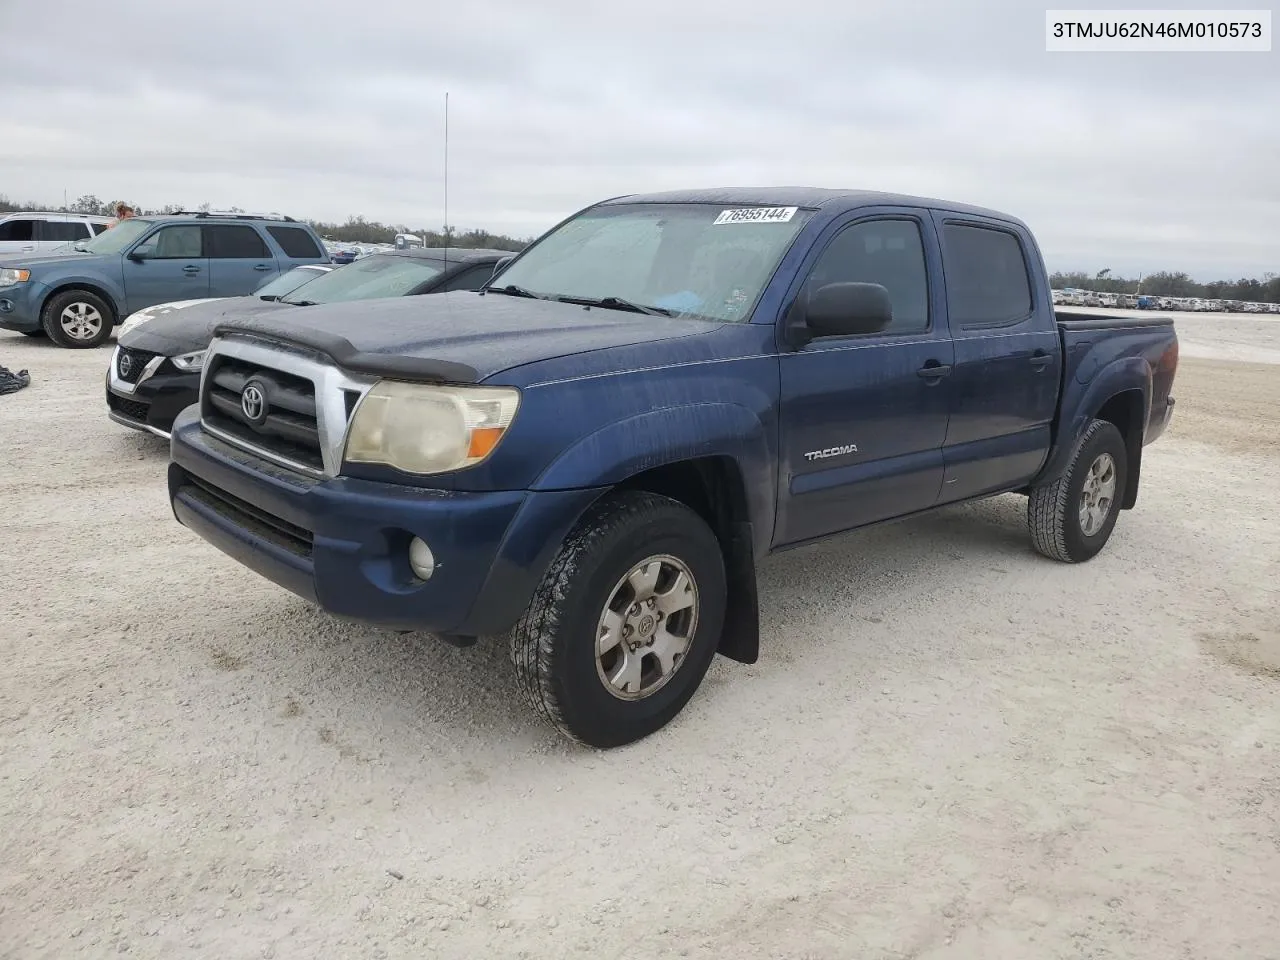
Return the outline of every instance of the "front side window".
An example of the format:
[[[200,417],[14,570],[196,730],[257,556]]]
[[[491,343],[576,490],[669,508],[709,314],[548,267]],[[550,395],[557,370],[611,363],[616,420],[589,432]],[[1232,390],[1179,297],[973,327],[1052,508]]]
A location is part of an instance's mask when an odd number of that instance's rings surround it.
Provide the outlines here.
[[[255,291],[254,295],[265,299],[278,299],[296,290],[304,284],[323,275],[326,272],[306,267],[297,267],[267,281]]]
[[[744,321],[784,255],[811,212],[793,207],[740,206],[702,203],[619,203],[590,208],[540,240],[505,270],[492,289],[499,291],[514,287],[544,298],[610,305],[610,298],[665,314],[728,321]]]
[[[154,246],[152,259],[189,259],[202,257],[202,231],[199,225],[175,225],[164,227],[149,239],[148,243]]]
[[[809,293],[828,283],[851,282],[879,284],[887,289],[893,312],[892,321],[881,333],[890,335],[923,332],[929,328],[929,315],[927,271],[919,226],[913,219],[884,219],[857,223],[842,230],[824,249],[806,281]]]
[[[406,295],[441,272],[439,263],[429,259],[388,254],[365,257],[317,278],[286,297],[281,302],[299,305],[321,304]]]
[[[0,223],[0,241],[21,242],[34,240],[35,232],[35,220],[26,218],[16,218]]]
[[[948,222],[942,230],[943,251],[949,313],[953,327],[1003,326],[1018,322],[1031,314],[1032,296],[1026,261],[1018,238],[1009,231]]]

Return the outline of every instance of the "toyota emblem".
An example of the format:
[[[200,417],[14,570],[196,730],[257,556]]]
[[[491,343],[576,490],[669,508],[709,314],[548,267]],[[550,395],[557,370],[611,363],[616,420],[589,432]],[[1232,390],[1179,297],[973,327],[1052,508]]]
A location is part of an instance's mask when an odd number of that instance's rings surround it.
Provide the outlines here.
[[[126,353],[121,355],[118,362],[119,372],[121,376],[127,378],[131,373],[133,362],[131,355]]]
[[[260,381],[252,380],[245,384],[241,394],[240,403],[242,411],[246,419],[252,423],[259,424],[265,420],[267,409],[264,385]]]

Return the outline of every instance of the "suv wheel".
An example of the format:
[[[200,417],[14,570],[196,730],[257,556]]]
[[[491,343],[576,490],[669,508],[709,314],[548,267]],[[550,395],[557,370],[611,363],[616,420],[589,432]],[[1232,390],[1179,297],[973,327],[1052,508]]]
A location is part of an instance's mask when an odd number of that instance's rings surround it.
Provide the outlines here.
[[[570,738],[594,747],[615,747],[638,740],[663,727],[681,711],[699,686],[715,654],[726,606],[726,578],[720,541],[697,513],[675,500],[645,492],[631,491],[608,497],[590,510],[566,539],[510,638],[519,686],[536,712]]]
[[[53,296],[46,302],[41,315],[42,326],[54,342],[65,348],[93,348],[107,342],[114,324],[114,316],[110,306],[99,296],[86,290],[69,290]]]

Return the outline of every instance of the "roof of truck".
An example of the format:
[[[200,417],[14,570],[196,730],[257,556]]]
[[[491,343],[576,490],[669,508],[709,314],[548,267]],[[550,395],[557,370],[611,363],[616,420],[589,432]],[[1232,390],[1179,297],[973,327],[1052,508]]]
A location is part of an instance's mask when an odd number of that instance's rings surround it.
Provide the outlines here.
[[[726,187],[638,194],[612,198],[605,203],[705,203],[748,206],[791,206],[827,209],[840,212],[866,206],[921,206],[994,218],[1021,224],[1018,218],[996,210],[940,199],[866,190],[821,188],[802,186],[776,186],[772,187]]]

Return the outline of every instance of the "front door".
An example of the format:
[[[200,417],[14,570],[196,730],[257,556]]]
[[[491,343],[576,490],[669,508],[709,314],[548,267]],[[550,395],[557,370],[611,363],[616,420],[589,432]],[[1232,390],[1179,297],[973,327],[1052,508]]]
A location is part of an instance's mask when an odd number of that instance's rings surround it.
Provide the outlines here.
[[[201,228],[199,224],[174,224],[161,227],[132,249],[142,257],[136,260],[126,256],[123,263],[124,286],[129,314],[156,304],[181,300],[205,298],[209,296],[208,259],[203,255]]]
[[[904,211],[855,220],[837,231],[819,254],[804,284],[810,290],[831,282],[871,282],[887,288],[893,308],[893,321],[884,331],[871,335],[816,338],[799,350],[781,354],[781,458],[780,495],[775,545],[792,544],[930,507],[936,501],[942,481],[942,448],[948,420],[952,346],[930,292],[928,263],[937,263],[936,243],[922,211]]]
[[[205,225],[205,250],[209,259],[209,297],[229,297],[250,295],[279,272],[279,266],[260,234],[251,225]]]

